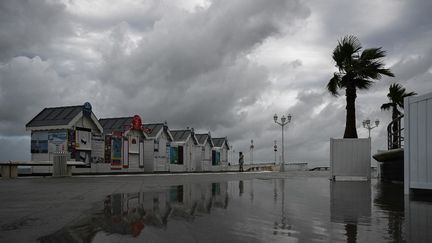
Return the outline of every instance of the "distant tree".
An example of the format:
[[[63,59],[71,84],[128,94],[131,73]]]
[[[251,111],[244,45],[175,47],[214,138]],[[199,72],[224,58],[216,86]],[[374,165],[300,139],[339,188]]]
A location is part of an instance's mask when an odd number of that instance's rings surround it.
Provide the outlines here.
[[[367,90],[371,87],[375,80],[379,80],[384,75],[393,77],[395,75],[388,69],[384,68],[384,64],[381,60],[387,53],[380,48],[371,48],[361,51],[362,47],[356,36],[346,36],[339,41],[333,52],[333,56],[332,57],[336,64],[338,70],[330,80],[327,86],[328,91],[335,96],[339,95],[338,89],[345,89],[346,97],[346,123],[344,135],[344,138],[357,138],[356,123],[355,104],[357,89],[363,90]]]
[[[388,92],[387,96],[390,102],[383,104],[382,103],[381,109],[384,110],[392,110],[392,119],[393,121],[399,117],[402,113],[398,108],[404,109],[404,98],[409,96],[416,95],[416,93],[415,92],[411,92],[407,93],[405,88],[401,85],[396,83],[390,85],[389,90],[389,94]],[[398,140],[397,131],[400,126],[399,121],[395,121],[392,126],[392,131],[394,135],[393,138],[393,142],[391,148],[394,148],[393,149],[398,147]]]

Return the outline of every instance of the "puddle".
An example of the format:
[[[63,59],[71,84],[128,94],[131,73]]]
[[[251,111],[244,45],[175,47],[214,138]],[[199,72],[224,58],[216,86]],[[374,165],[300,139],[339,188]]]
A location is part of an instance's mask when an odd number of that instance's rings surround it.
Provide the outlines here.
[[[403,195],[403,186],[370,182],[331,182],[324,178],[293,178],[289,179],[231,181],[212,183],[188,184],[156,188],[130,193],[123,193],[108,195],[89,212],[57,232],[39,238],[39,242],[313,242],[418,242],[431,240],[432,236],[429,229],[432,219],[432,203],[406,200]]]

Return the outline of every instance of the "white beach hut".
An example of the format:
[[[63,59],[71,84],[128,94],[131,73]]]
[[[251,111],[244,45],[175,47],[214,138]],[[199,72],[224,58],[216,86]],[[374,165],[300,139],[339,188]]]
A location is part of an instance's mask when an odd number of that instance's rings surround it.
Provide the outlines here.
[[[111,170],[123,170],[129,172],[137,172],[144,171],[144,142],[147,138],[144,127],[143,128],[141,117],[137,115],[131,117],[109,118],[101,119],[99,120],[105,130],[104,134],[106,143],[105,152],[105,160],[109,162],[111,166]]]
[[[165,171],[169,171],[170,159],[170,145],[173,140],[173,137],[170,132],[166,123],[154,123],[144,124],[145,131],[148,137],[144,142],[145,151],[144,152],[144,168],[146,172]]]
[[[192,129],[188,128],[184,130],[171,130],[171,132],[173,139],[171,143],[170,152],[170,171],[174,172],[181,171],[196,171],[196,165],[192,162],[196,152],[195,146],[198,144],[197,140]]]
[[[228,156],[229,146],[228,142],[227,137],[224,137],[220,138],[212,138],[212,143],[213,141],[214,146],[212,150],[212,157],[211,170],[226,170],[228,166]]]
[[[196,161],[196,170],[199,171],[209,171],[212,161],[212,149],[214,145],[211,138],[210,132],[206,134],[194,134],[197,139],[198,143],[195,163]]]
[[[85,167],[90,168],[93,164],[100,163],[104,163],[104,158],[103,154],[104,142],[102,135],[103,129],[101,125],[92,110],[91,104],[87,102],[82,105],[45,108],[40,112],[30,121],[26,125],[26,130],[31,132],[31,161],[53,161],[53,153],[59,152],[63,152],[67,154],[68,160],[72,160],[81,161],[86,163]],[[50,168],[46,167],[33,167],[33,173],[40,173],[49,172]]]

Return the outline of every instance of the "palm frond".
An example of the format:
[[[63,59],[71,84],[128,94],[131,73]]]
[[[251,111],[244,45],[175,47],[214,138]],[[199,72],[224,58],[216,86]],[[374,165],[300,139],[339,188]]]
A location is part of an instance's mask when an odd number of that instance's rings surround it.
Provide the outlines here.
[[[338,40],[338,45],[336,47],[333,52],[333,56],[332,57],[340,71],[345,69],[350,66],[352,61],[354,60],[354,56],[358,54],[362,47],[357,37],[353,36],[345,36],[344,38],[339,41]]]
[[[413,92],[406,93],[406,89],[401,85],[397,83],[392,83],[389,88],[389,92],[387,95],[388,99],[394,104],[402,108],[404,107],[403,102],[404,104],[404,98],[408,96],[417,95],[415,94],[417,93]]]
[[[372,60],[379,59],[385,57],[386,53],[386,51],[382,50],[381,46],[380,48],[372,48],[364,49],[360,57],[360,59],[365,60]]]
[[[338,90],[340,87],[340,78],[339,74],[335,73],[334,74],[333,78],[330,79],[328,84],[327,85],[327,89],[333,96],[337,96],[339,95]]]
[[[374,83],[373,81],[365,79],[356,79],[355,82],[356,89],[357,88],[361,90],[368,90]]]
[[[392,109],[393,103],[384,103],[386,104],[382,104],[381,109],[382,110],[390,110],[391,107]]]

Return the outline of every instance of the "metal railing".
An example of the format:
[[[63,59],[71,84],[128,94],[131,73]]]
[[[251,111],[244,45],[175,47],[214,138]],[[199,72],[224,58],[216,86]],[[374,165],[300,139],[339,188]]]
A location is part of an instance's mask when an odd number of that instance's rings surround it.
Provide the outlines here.
[[[404,129],[401,123],[402,123],[402,119],[404,116],[403,114],[395,119],[391,122],[389,124],[387,127],[388,139],[388,150],[393,149],[402,148],[403,146],[404,139],[402,131],[404,130]]]

